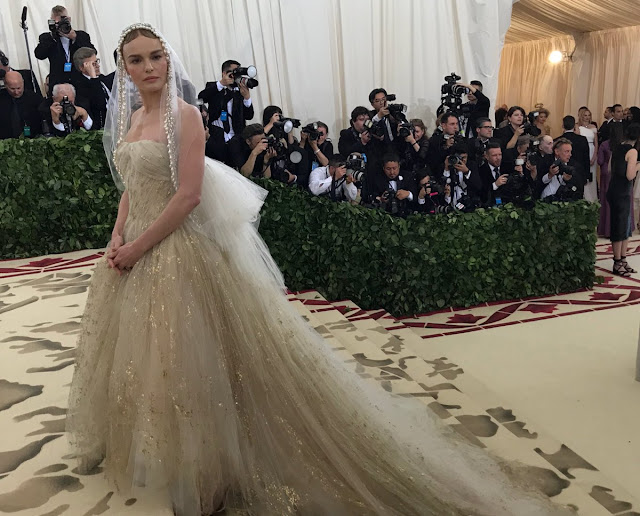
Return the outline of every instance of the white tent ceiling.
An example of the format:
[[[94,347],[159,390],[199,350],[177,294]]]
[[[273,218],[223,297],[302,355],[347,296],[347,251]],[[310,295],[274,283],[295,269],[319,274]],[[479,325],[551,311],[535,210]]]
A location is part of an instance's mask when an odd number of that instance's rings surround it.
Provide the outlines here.
[[[521,0],[514,3],[513,7],[511,24],[505,39],[505,43],[517,43],[566,35],[576,35],[580,33],[612,29],[640,24],[640,0]]]

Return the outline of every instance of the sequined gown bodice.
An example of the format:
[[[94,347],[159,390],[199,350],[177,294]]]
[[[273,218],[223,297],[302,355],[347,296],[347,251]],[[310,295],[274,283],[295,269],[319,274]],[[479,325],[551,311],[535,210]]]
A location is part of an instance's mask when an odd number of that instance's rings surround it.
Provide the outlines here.
[[[79,338],[67,420],[72,448],[84,472],[104,460],[105,475],[125,493],[135,486],[167,489],[177,516],[211,514],[223,500],[238,514],[266,516],[447,515],[535,516],[565,513],[545,500],[524,491],[505,473],[505,466],[443,425],[421,402],[390,395],[374,382],[365,382],[335,354],[327,342],[301,318],[286,297],[275,264],[246,212],[258,213],[264,197],[249,195],[252,187],[262,191],[224,165],[206,160],[202,202],[217,209],[220,222],[211,234],[202,231],[197,212],[141,257],[131,270],[120,275],[108,267],[106,258],[97,264],[91,283]],[[166,145],[142,141],[121,144],[114,157],[130,198],[124,233],[125,243],[135,240],[160,216],[174,194]]]

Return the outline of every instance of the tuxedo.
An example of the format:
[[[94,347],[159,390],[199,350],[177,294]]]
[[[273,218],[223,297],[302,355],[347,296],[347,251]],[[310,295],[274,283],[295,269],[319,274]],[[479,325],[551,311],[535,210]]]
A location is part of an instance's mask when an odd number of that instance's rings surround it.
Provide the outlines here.
[[[48,96],[50,96],[54,85],[61,83],[68,83],[82,75],[73,65],[73,56],[79,48],[88,47],[96,50],[94,46],[91,42],[90,35],[83,31],[76,30],[76,40],[72,42],[66,38],[58,37],[54,38],[50,32],[44,33],[39,36],[39,42],[34,52],[37,59],[42,60],[49,59],[50,70],[49,87]],[[68,51],[63,43],[63,38],[69,43]],[[69,72],[65,71],[65,64],[68,64]]]
[[[88,112],[94,123],[93,129],[100,129],[104,127],[106,120],[107,105],[110,97],[110,89],[107,77],[101,74],[99,77],[91,78],[83,74],[72,83],[76,89],[76,95],[88,101],[89,107]]]
[[[479,175],[481,179],[481,199],[483,203],[492,206],[496,205],[496,199],[501,198],[504,194],[504,185],[496,188],[493,187],[495,182],[501,175],[510,173],[506,165],[502,164],[498,167],[494,167],[487,162],[479,167]]]
[[[376,197],[380,197],[391,188],[395,191],[406,190],[411,193],[409,198],[399,202],[402,212],[407,213],[410,205],[413,205],[417,198],[417,187],[415,177],[411,171],[401,171],[395,180],[391,181],[382,170],[369,173],[363,186],[362,197],[363,201],[367,203],[373,202]]]
[[[568,131],[563,133],[561,137],[569,140],[572,144],[572,157],[570,164],[574,162],[580,174],[583,184],[587,182],[587,180],[592,180],[596,178],[591,178],[590,164],[590,160],[589,156],[590,152],[589,145],[587,138],[572,131]]]
[[[0,139],[16,138],[25,133],[25,127],[29,127],[30,137],[34,137],[42,133],[42,118],[38,108],[43,99],[40,95],[26,89],[20,98],[16,99],[12,97],[5,91],[0,92]]]

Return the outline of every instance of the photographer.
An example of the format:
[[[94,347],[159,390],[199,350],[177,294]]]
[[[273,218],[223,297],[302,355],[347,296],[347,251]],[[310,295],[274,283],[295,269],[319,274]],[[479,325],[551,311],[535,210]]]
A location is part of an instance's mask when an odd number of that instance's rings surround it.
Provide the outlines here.
[[[581,177],[586,179],[585,183],[597,179],[591,175],[590,152],[589,143],[586,137],[580,134],[575,133],[574,128],[576,122],[574,116],[568,115],[563,118],[563,128],[564,132],[560,138],[564,138],[570,141],[572,145],[571,157],[578,169]],[[595,195],[592,194],[590,200],[595,201]]]
[[[77,50],[73,58],[75,68],[81,72],[81,76],[73,80],[73,84],[79,97],[86,99],[89,103],[90,115],[94,122],[93,129],[100,129],[104,126],[106,119],[106,115],[112,84],[106,76],[100,74],[100,61],[97,57],[96,52],[93,48],[84,47]]]
[[[484,157],[487,146],[489,142],[493,137],[494,128],[490,119],[486,117],[481,117],[476,120],[476,133],[477,135],[469,140],[469,157],[470,161],[474,162],[478,167],[484,164]]]
[[[525,134],[536,136],[540,135],[540,131],[528,121],[525,122],[526,115],[524,109],[518,106],[512,106],[507,113],[508,124],[503,127],[496,129],[493,136],[500,141],[502,146],[503,151],[515,148],[519,137]]]
[[[328,161],[328,165],[314,169],[311,173],[309,181],[309,189],[313,195],[320,196],[325,196],[334,201],[354,201],[357,196],[357,188],[354,182],[353,176],[347,172],[346,163],[341,154],[333,154]]]
[[[389,153],[382,157],[382,173],[375,173],[371,181],[367,180],[363,189],[362,197],[364,202],[383,209],[393,215],[400,216],[405,216],[409,213],[411,204],[416,196],[416,186],[415,177],[411,171],[403,171],[400,176],[400,160],[397,154]]]
[[[384,129],[380,137],[374,135],[374,141],[382,145],[387,150],[392,150],[388,147],[394,140],[397,133],[397,126],[398,122],[390,113],[388,106],[387,91],[383,88],[376,88],[369,93],[369,101],[373,109],[369,113],[371,120],[374,124],[381,123]]]
[[[263,112],[263,118],[264,131],[271,146],[275,149],[276,155],[271,161],[271,172],[272,178],[293,186],[298,186],[304,189],[308,187],[309,174],[311,168],[308,162],[307,156],[293,135],[293,127],[300,126],[300,121],[296,119],[285,119],[280,107],[271,105],[265,108]],[[288,131],[285,125],[287,121],[292,124]]]
[[[204,90],[198,94],[198,98],[208,105],[208,125],[210,136],[207,146],[207,156],[220,161],[226,161],[227,149],[226,145],[236,134],[240,135],[246,126],[246,122],[254,117],[254,109],[250,95],[250,90],[245,80],[237,80],[233,72],[240,67],[240,62],[233,60],[227,60],[221,66],[221,78],[215,82],[208,82]]]
[[[429,140],[427,136],[425,123],[420,119],[412,119],[410,122],[412,130],[408,131],[400,125],[398,129],[398,139],[403,138],[404,142],[398,146],[402,149],[401,156],[401,169],[406,170],[410,170],[417,174],[417,172],[424,169],[427,165],[427,158],[429,146]]]
[[[42,96],[31,91],[25,90],[23,76],[16,71],[9,71],[5,76],[6,91],[0,91],[0,139],[17,138],[23,135],[27,137],[35,137],[41,133],[42,119],[38,108],[42,101]]]
[[[319,167],[324,167],[328,165],[330,156],[334,154],[332,142],[328,138],[328,126],[324,123],[320,121],[310,124],[301,129],[301,141],[300,145],[306,153],[308,163],[310,168],[309,173]]]
[[[49,32],[39,35],[39,43],[35,49],[35,57],[40,60],[49,59],[50,73],[48,98],[52,93],[55,84],[72,82],[73,78],[77,79],[80,73],[72,67],[74,52],[83,47],[89,47],[95,49],[88,34],[83,31],[73,29],[71,25],[71,19],[65,7],[59,5],[52,8],[49,24]]]
[[[0,77],[1,79],[3,70],[5,75],[11,71],[17,71],[23,78],[24,90],[33,92],[42,97],[41,89],[35,76],[29,69],[14,70],[10,65],[9,57],[0,49]]]
[[[440,183],[451,186],[451,190],[452,204],[455,205],[465,196],[469,198],[477,205],[482,204],[483,190],[482,179],[478,171],[473,164],[468,163],[468,155],[466,143],[462,142],[456,144],[451,148],[450,155],[446,157],[443,167],[437,177]]]
[[[540,135],[532,143],[533,149],[529,149],[526,159],[527,161],[526,165],[529,172],[535,166],[535,175],[530,174],[536,183],[532,185],[533,198],[539,200],[545,185],[542,181],[542,177],[547,174],[554,160],[553,147],[553,139],[547,135]]]
[[[52,123],[54,135],[63,137],[72,132],[80,129],[91,130],[93,126],[93,121],[88,112],[89,108],[85,100],[77,100],[75,88],[70,84],[63,83],[54,85],[52,92],[52,98],[44,101],[40,108],[41,112],[48,108],[49,116]]]
[[[487,145],[485,152],[485,162],[479,167],[479,174],[481,178],[483,191],[482,196],[483,200],[487,205],[492,206],[502,203],[502,198],[509,174],[507,170],[502,170],[502,149],[500,143],[495,140],[491,140]]]
[[[554,142],[553,148],[555,159],[549,170],[542,178],[542,183],[545,185],[541,195],[541,199],[552,200],[576,200],[582,198],[583,192],[583,183],[579,173],[571,162],[572,152],[572,144],[567,138],[560,138]]]
[[[467,114],[467,121],[465,134],[467,138],[474,138],[476,135],[475,130],[478,126],[478,118],[488,118],[490,106],[490,99],[482,93],[483,86],[480,81],[474,80],[468,85],[461,83],[457,84],[464,86],[470,91],[467,94],[468,102],[462,105],[462,112]]]
[[[229,142],[229,151],[227,164],[237,170],[246,177],[258,177],[271,178],[270,162],[276,155],[275,149],[268,147],[268,143],[262,124],[250,124],[244,128],[242,134],[235,135]]]
[[[366,166],[367,174],[379,167],[380,148],[373,145],[371,133],[366,129],[365,125],[370,119],[368,110],[362,106],[358,106],[351,112],[350,127],[341,131],[338,146],[339,153],[343,156],[348,156],[353,153],[358,153],[364,156],[367,162]]]
[[[459,133],[459,123],[458,118],[454,113],[449,111],[444,113],[441,118],[440,125],[441,131],[435,131],[429,141],[427,156],[427,162],[433,172],[442,170],[445,160],[454,144],[465,140]]]
[[[430,214],[443,213],[451,210],[443,209],[447,206],[444,197],[444,190],[443,186],[432,179],[430,175],[422,175],[419,180],[418,185],[418,197],[415,206],[416,213]]]

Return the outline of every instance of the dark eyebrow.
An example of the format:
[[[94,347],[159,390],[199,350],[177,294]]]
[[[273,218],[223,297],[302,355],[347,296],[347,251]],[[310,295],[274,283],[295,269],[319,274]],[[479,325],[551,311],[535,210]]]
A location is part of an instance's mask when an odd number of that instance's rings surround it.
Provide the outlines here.
[[[136,54],[132,54],[128,56],[127,55],[127,59],[134,58],[141,58],[142,56]],[[162,49],[158,49],[151,52],[151,56],[160,52],[161,54],[163,51]]]

